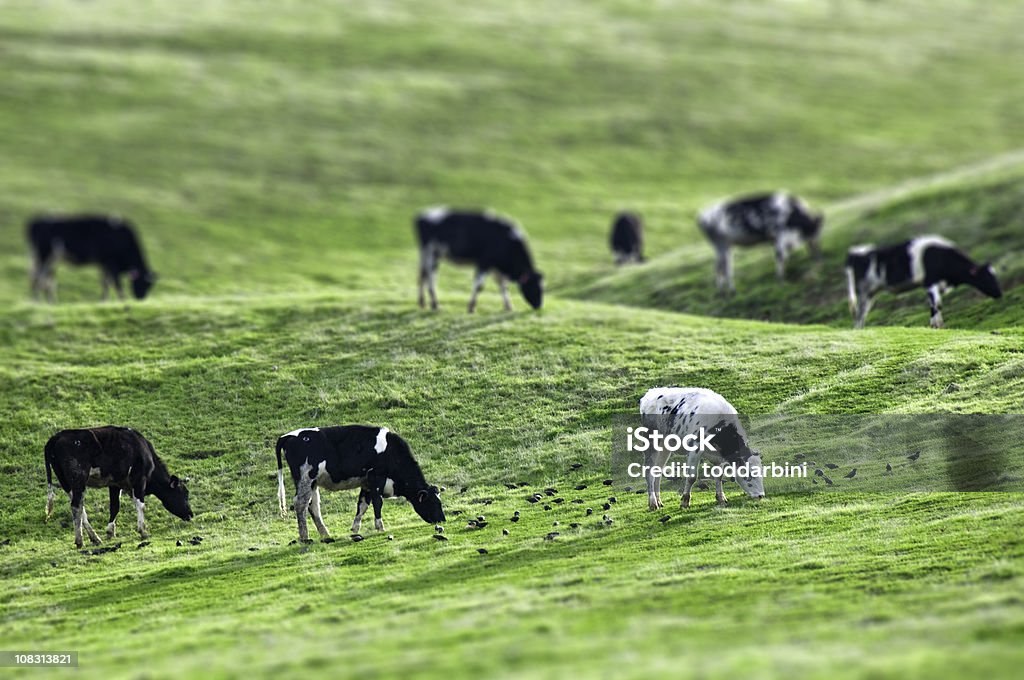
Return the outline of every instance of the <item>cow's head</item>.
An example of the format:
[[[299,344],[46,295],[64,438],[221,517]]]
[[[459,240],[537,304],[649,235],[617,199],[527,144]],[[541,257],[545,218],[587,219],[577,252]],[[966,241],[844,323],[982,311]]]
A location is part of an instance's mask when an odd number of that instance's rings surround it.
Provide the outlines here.
[[[533,309],[538,309],[542,306],[543,292],[543,275],[539,272],[534,271],[523,274],[518,281],[522,295]]]
[[[1002,292],[994,270],[991,264],[987,263],[983,265],[971,267],[970,273],[973,278],[973,283],[978,290],[991,297],[997,299],[1002,296]]]
[[[142,271],[134,269],[129,272],[129,277],[131,281],[132,291],[136,299],[143,299],[154,284],[157,278],[156,273],[149,271]]]
[[[446,521],[446,517],[441,502],[439,489],[435,486],[430,487],[416,491],[410,498],[412,504],[414,509],[423,520],[428,523],[434,524]]]
[[[757,499],[761,499],[765,497],[763,480],[763,476],[758,476],[750,475],[745,477],[737,474],[735,480],[744,491],[751,497]],[[761,467],[762,463],[760,455],[757,451],[752,451],[750,456],[745,462],[749,468]]]
[[[186,521],[191,521],[194,514],[189,505],[189,491],[184,481],[173,475],[170,478],[166,488],[162,490],[157,495],[166,509],[172,514]]]

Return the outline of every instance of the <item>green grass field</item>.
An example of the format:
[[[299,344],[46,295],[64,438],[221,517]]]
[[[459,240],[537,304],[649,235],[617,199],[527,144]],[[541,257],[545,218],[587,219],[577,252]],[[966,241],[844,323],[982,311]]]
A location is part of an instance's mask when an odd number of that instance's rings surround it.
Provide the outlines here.
[[[841,493],[777,494],[754,504],[730,483],[728,508],[701,491],[686,512],[667,494],[665,524],[640,495],[609,487],[612,416],[632,411],[649,386],[678,384],[712,387],[746,414],[1017,413],[1024,410],[1024,121],[1022,3],[870,1],[463,3],[391,1],[365,5],[285,2],[57,2],[4,4],[0,17],[0,415],[0,650],[77,650],[79,670],[0,670],[11,677],[291,677],[300,673],[453,677],[1014,677],[1024,659],[1024,499],[1013,493],[901,493],[845,483]],[[297,425],[383,424],[409,440],[430,481],[446,487],[447,542],[439,542],[403,500],[385,504],[386,533],[348,541],[355,493],[324,494],[324,517],[338,542],[294,546],[295,520],[278,516],[273,442]],[[92,556],[75,551],[66,502],[47,524],[42,446],[57,428],[128,424],[147,435],[174,473],[190,476],[195,520],[187,526],[150,502],[151,544],[138,549],[132,512],[122,512],[116,551]],[[473,317],[464,314],[472,272],[442,265],[439,314],[416,308],[413,214],[433,204],[492,207],[521,221],[550,287],[543,311],[505,313],[490,281]],[[880,298],[864,331],[851,331],[841,264],[848,245],[939,232],[998,267],[1006,295],[997,302],[967,288],[945,298],[946,331],[929,330],[923,292]],[[100,303],[97,270],[60,268],[59,305],[30,303],[24,221],[38,211],[89,211],[124,213],[136,222],[160,281],[144,303]],[[780,187],[799,193],[827,215],[822,264],[797,253],[786,281],[777,282],[767,249],[738,253],[735,297],[714,295],[711,252],[693,225],[698,208],[728,195]],[[646,217],[649,264],[615,270],[606,242],[612,213],[637,209]],[[551,485],[568,501],[547,512],[524,497]],[[95,527],[104,523],[106,493],[92,489],[86,498]],[[463,528],[478,513],[490,520],[485,530]],[[611,494],[613,526],[598,521]]]

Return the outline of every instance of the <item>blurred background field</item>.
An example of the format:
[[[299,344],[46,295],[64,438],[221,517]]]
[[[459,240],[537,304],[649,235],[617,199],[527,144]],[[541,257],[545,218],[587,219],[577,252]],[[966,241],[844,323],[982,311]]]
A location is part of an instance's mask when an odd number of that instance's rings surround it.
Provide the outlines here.
[[[0,12],[0,465],[5,480],[0,498],[0,648],[78,649],[83,677],[280,677],[302,670],[352,676],[380,672],[457,677],[633,677],[663,672],[685,677],[932,677],[953,674],[1011,677],[1022,662],[1023,504],[1018,494],[904,494],[873,489],[829,498],[783,495],[748,504],[730,484],[728,509],[701,492],[686,514],[668,499],[664,525],[643,496],[607,488],[610,416],[631,411],[651,385],[686,384],[714,388],[744,413],[1015,413],[1024,408],[1024,116],[1024,3],[877,1],[454,3],[429,0],[364,4],[224,1],[186,7],[166,1],[3,3]],[[325,494],[324,518],[340,542],[293,547],[294,518],[278,518],[272,441],[296,426],[355,422],[383,424],[405,436],[453,511],[444,544],[400,501],[384,507],[389,532],[353,545],[346,538],[355,495]],[[59,517],[44,525],[43,443],[58,428],[109,423],[135,426],[151,439],[172,470],[191,475],[196,521],[184,526],[152,503],[152,545],[137,550],[132,518],[122,516],[118,552],[81,556]],[[471,271],[441,265],[439,314],[417,310],[413,214],[434,204],[489,206],[522,222],[549,286],[544,311],[503,313],[490,280],[474,317],[465,316]],[[923,292],[880,297],[865,332],[851,332],[841,261],[849,244],[893,242],[928,231],[945,234],[999,269],[1006,296],[996,303],[966,289],[945,298],[946,332],[929,330]],[[60,305],[30,304],[25,219],[42,212],[115,212],[134,219],[159,282],[145,303],[100,303],[97,269],[59,268]],[[796,254],[787,282],[777,283],[768,250],[737,253],[737,295],[723,300],[712,292],[712,252],[693,225],[698,208],[729,195],[782,187],[826,211],[824,263]],[[612,214],[625,207],[646,218],[649,264],[616,270],[606,243]],[[544,486],[556,486],[566,502],[546,512],[523,499]],[[611,527],[583,514],[616,494]],[[107,494],[89,492],[90,515],[103,516]],[[484,531],[463,529],[477,513],[492,519]]]

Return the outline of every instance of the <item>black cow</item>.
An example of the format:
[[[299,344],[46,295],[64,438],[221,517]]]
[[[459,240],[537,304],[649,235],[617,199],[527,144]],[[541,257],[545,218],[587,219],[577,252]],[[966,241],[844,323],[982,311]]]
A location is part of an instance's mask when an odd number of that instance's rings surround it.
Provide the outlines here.
[[[401,496],[408,499],[419,516],[426,522],[435,523],[446,521],[438,488],[427,483],[407,444],[401,437],[385,428],[359,425],[301,428],[280,436],[276,446],[279,502],[282,515],[286,512],[282,454],[287,462],[296,488],[293,507],[296,511],[300,541],[309,542],[305,514],[307,509],[322,539],[331,537],[321,518],[319,492],[360,488],[355,518],[351,530],[354,535],[359,531],[362,517],[369,505],[373,505],[376,530],[384,531],[381,513],[383,498]]]
[[[812,214],[799,197],[783,192],[777,192],[746,197],[717,204],[703,211],[698,218],[698,226],[716,250],[716,284],[719,290],[734,290],[731,250],[733,246],[749,246],[764,243],[774,243],[777,277],[782,280],[785,270],[785,263],[789,253],[803,243],[807,244],[810,252],[816,259],[820,258],[819,238],[824,218],[822,214]]]
[[[77,216],[43,216],[34,218],[28,222],[27,233],[33,259],[31,286],[33,295],[36,299],[45,290],[48,299],[53,302],[56,297],[55,265],[61,258],[73,265],[97,264],[101,269],[103,300],[108,298],[110,284],[114,286],[120,299],[125,299],[120,276],[127,275],[130,280],[133,294],[138,299],[144,298],[156,280],[156,275],[149,268],[132,223],[117,217],[94,215]]]
[[[863,328],[867,315],[876,295],[883,290],[899,293],[920,287],[926,289],[931,313],[930,325],[934,328],[942,328],[941,295],[956,285],[969,284],[990,297],[998,299],[1003,295],[991,264],[976,265],[951,242],[939,236],[927,235],[914,238],[898,245],[878,248],[871,245],[856,246],[849,249],[846,261],[849,301],[855,328]]]
[[[455,211],[440,207],[426,210],[417,215],[415,222],[420,251],[419,288],[419,306],[425,307],[425,288],[429,288],[432,309],[438,308],[435,285],[437,270],[441,259],[445,258],[457,264],[473,264],[476,269],[472,295],[467,308],[471,314],[475,309],[477,298],[488,272],[494,270],[502,294],[505,311],[512,310],[506,283],[510,279],[518,284],[522,294],[533,309],[541,308],[543,293],[543,275],[534,268],[524,235],[518,226],[510,220],[486,211]]]
[[[615,264],[619,265],[634,261],[641,264],[645,259],[642,253],[643,247],[643,227],[641,218],[638,214],[631,212],[621,212],[615,218],[612,225],[610,240],[611,246],[615,259]]]
[[[54,499],[52,472],[56,473],[61,488],[69,494],[74,525],[75,545],[81,549],[83,525],[94,545],[101,541],[89,523],[84,503],[85,487],[109,487],[110,509],[107,538],[115,536],[115,520],[120,507],[121,490],[130,491],[137,510],[137,528],[143,539],[148,537],[144,520],[145,497],[150,494],[155,495],[170,513],[188,522],[194,516],[189,504],[189,492],[184,482],[170,474],[149,441],[137,431],[125,427],[105,426],[95,428],[62,430],[49,439],[44,450],[48,489],[46,512],[47,519],[52,514]]]

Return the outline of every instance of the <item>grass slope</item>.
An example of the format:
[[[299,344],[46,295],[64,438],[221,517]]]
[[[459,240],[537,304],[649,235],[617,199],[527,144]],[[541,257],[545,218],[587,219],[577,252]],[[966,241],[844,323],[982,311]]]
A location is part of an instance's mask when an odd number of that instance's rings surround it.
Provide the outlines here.
[[[610,416],[632,410],[649,385],[710,385],[747,413],[1020,412],[1024,406],[1019,294],[1012,289],[1000,308],[960,292],[946,306],[954,330],[932,332],[915,304],[881,303],[871,321],[912,326],[845,330],[845,310],[824,272],[801,303],[794,284],[755,283],[770,265],[755,252],[742,261],[734,307],[697,297],[711,273],[690,226],[697,207],[739,189],[786,186],[823,205],[1021,148],[1020,4],[928,3],[691,2],[653,5],[628,1],[459,5],[434,0],[350,6],[229,1],[190,8],[167,2],[52,3],[6,6],[0,21],[2,179],[0,247],[0,544],[0,648],[78,649],[83,677],[277,677],[303,672],[529,677],[689,675],[701,677],[1010,675],[1021,664],[1024,501],[1014,494],[877,494],[854,479],[837,494],[780,495],[718,508],[706,492],[663,525],[639,495],[607,488]],[[447,485],[448,541],[441,544],[403,502],[388,502],[384,517],[394,541],[370,531],[358,545],[344,540],[354,507],[353,494],[326,494],[323,511],[339,543],[294,546],[294,520],[278,518],[272,441],[297,425],[339,422],[384,424],[408,438],[432,482]],[[45,525],[42,444],[58,427],[128,423],[150,437],[173,471],[191,476],[196,520],[184,526],[151,502],[152,543],[137,549],[130,516],[120,522],[119,551],[93,556],[73,551],[66,507]],[[490,290],[474,318],[463,314],[470,273],[444,269],[439,315],[414,309],[411,215],[418,207],[438,202],[489,205],[522,219],[553,293],[542,313],[503,314]],[[88,209],[123,212],[137,221],[161,282],[145,304],[97,304],[97,272],[61,269],[62,305],[27,304],[22,222],[33,211]],[[1020,279],[1020,192],[1013,182],[984,181],[914,196],[846,217],[829,231],[830,258],[851,240],[934,224]],[[610,276],[605,234],[612,211],[624,205],[646,214],[654,263]],[[548,511],[523,499],[550,484],[567,500]],[[103,518],[103,494],[89,492],[90,515]],[[480,512],[491,521],[483,531],[462,528]],[[595,520],[612,493],[611,527]]]

